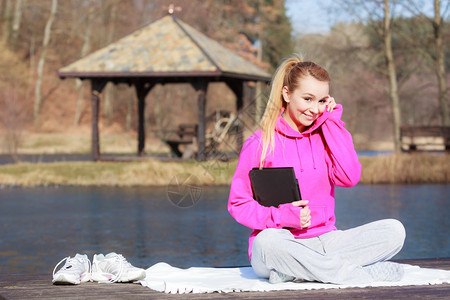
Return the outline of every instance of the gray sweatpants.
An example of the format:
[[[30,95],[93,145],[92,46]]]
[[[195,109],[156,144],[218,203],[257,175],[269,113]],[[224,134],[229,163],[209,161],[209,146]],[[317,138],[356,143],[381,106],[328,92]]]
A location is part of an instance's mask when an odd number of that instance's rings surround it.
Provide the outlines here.
[[[266,229],[259,233],[253,242],[251,264],[256,274],[261,277],[268,278],[272,269],[284,274],[308,281],[315,281],[340,284],[355,284],[372,282],[373,279],[364,267],[372,264],[390,259],[399,252],[403,245],[405,237],[405,229],[399,221],[392,219],[384,219],[346,230],[332,231],[317,237],[305,239],[296,239],[287,229],[276,229],[272,228]]]

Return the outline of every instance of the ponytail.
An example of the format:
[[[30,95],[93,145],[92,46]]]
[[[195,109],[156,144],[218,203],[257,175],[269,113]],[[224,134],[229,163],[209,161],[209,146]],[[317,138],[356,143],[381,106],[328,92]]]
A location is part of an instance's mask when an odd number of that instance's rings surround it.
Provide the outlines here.
[[[303,57],[296,55],[294,55],[283,60],[274,73],[271,84],[271,89],[266,107],[262,118],[260,124],[262,132],[262,151],[260,161],[260,168],[263,167],[266,157],[275,150],[275,129],[276,123],[282,108],[286,108],[286,103],[283,99],[282,92],[283,87],[286,86],[289,91],[294,91],[299,85],[299,79],[309,75],[320,81],[330,81],[329,75],[327,71],[318,65],[312,62],[303,62]]]

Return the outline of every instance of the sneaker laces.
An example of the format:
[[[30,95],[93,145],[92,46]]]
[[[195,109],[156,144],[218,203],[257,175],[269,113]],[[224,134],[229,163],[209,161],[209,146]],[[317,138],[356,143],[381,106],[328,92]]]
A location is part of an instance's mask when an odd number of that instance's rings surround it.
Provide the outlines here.
[[[53,277],[54,277],[56,272],[55,272],[59,265],[66,261],[66,262],[62,268],[59,270],[67,270],[77,265],[73,262],[75,261],[79,261],[77,262],[83,263],[81,260],[75,257],[71,258],[70,256],[63,258],[55,267],[53,271]],[[91,273],[91,264],[90,260],[86,260],[88,261],[88,273]]]
[[[127,266],[131,266],[131,264],[127,261],[123,255],[119,254],[114,254],[113,257],[114,260],[119,263],[119,269],[117,273],[114,278],[108,279],[108,281],[102,281],[102,283],[114,283],[118,281],[121,277],[124,272],[124,271]]]

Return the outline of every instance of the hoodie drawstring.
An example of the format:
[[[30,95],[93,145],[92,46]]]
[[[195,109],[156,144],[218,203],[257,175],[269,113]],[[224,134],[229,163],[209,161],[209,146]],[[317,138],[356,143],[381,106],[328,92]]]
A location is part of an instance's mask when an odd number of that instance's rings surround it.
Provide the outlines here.
[[[295,142],[296,146],[298,159],[299,160],[300,170],[301,172],[305,172],[304,171],[302,163],[301,155],[299,149],[299,144],[298,146],[299,140],[299,138],[295,138],[296,144]],[[308,137],[310,148],[312,159],[313,164],[313,168],[316,169],[315,159],[313,147],[311,139],[311,134],[309,134]]]
[[[308,137],[309,142],[310,146],[311,153],[312,157],[313,164],[313,168],[316,169],[315,160],[313,148],[311,140],[311,134],[309,134]]]
[[[301,155],[299,151],[299,149],[298,142],[299,142],[298,138],[295,138],[297,151],[297,155],[299,160],[300,170],[301,172],[305,172],[304,171],[302,164]]]

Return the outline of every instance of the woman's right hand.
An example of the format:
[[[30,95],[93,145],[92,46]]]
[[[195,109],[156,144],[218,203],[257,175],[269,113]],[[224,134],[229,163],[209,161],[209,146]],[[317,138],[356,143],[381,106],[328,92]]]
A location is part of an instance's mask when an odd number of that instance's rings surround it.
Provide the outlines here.
[[[296,201],[292,202],[292,205],[299,207],[303,207],[302,208],[300,212],[300,220],[301,228],[303,229],[309,227],[311,224],[311,213],[309,208],[310,207],[306,205],[310,202],[307,200],[298,200],[300,201]]]

